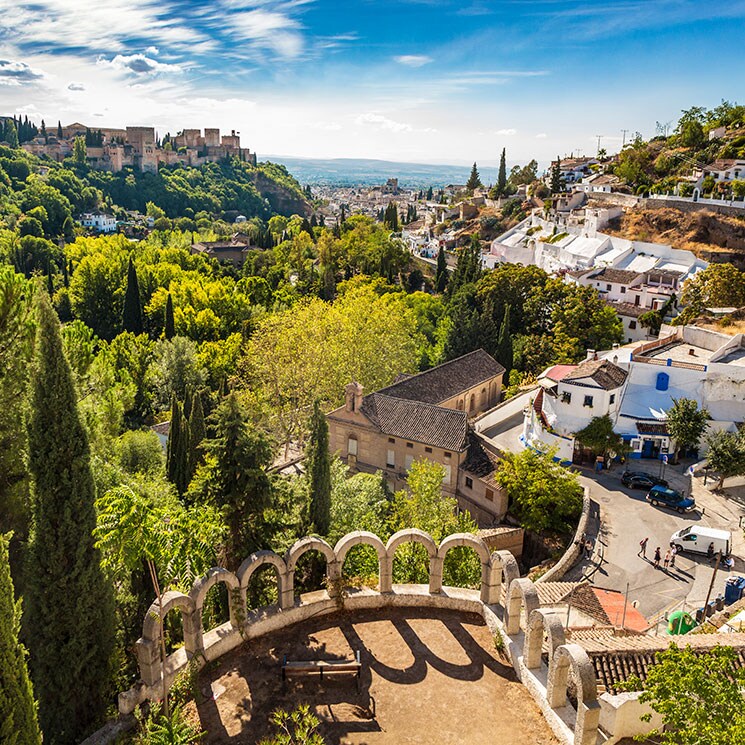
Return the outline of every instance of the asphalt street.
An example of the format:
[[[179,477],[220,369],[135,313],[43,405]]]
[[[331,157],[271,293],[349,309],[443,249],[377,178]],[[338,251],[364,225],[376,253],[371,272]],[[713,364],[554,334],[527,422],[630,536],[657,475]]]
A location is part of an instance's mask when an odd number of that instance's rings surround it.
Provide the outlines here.
[[[629,600],[653,623],[667,611],[683,607],[690,611],[704,604],[715,566],[706,557],[692,554],[678,554],[673,568],[655,568],[653,562],[655,548],[659,546],[664,557],[672,534],[684,526],[697,524],[727,529],[733,532],[736,563],[732,573],[719,567],[711,598],[723,592],[726,579],[731,573],[742,574],[744,570],[742,532],[738,521],[745,513],[741,504],[713,494],[703,486],[702,479],[684,475],[685,466],[667,467],[665,475],[671,486],[687,494],[692,492],[699,508],[691,513],[681,515],[666,508],[654,507],[645,501],[645,489],[634,490],[624,487],[621,482],[623,467],[617,466],[609,472],[594,474],[586,470],[580,478],[589,487],[592,498],[600,505],[601,528],[591,560],[585,560],[572,573],[572,580],[587,574],[597,586],[626,591],[627,583]],[[659,475],[659,461],[641,461],[632,463],[632,469]],[[639,542],[648,537],[646,557],[639,555]]]

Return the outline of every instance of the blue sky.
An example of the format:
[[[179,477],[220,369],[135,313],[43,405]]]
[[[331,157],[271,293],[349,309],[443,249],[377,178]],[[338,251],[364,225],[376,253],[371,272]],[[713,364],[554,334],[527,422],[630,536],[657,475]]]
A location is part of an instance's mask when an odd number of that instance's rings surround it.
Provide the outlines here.
[[[208,126],[240,130],[243,144],[258,152],[318,157],[366,157],[423,162],[496,164],[502,147],[506,147],[510,164],[535,157],[543,164],[556,154],[596,152],[598,134],[607,150],[619,149],[623,129],[654,135],[655,122],[675,121],[681,109],[694,105],[715,106],[722,99],[745,101],[743,38],[745,34],[745,0],[727,0],[718,7],[698,0],[348,0],[208,0],[198,3],[187,0],[0,0],[0,114],[21,113],[48,123],[81,121],[93,127],[151,123],[161,132]]]

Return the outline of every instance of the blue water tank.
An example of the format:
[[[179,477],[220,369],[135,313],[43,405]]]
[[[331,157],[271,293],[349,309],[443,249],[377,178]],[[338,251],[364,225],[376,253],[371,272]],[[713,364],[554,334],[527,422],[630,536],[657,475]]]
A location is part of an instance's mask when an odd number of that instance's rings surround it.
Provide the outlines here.
[[[656,390],[663,391],[667,391],[669,386],[669,376],[666,372],[661,372],[657,374],[656,386]]]

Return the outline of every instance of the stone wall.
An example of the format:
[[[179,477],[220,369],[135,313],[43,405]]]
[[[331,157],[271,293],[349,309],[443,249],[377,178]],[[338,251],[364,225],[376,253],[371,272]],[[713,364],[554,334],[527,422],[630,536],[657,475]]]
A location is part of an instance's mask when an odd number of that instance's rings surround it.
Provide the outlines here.
[[[576,644],[566,644],[560,616],[541,608],[536,588],[530,580],[520,578],[516,559],[507,551],[490,551],[483,539],[471,534],[453,534],[438,544],[426,532],[410,528],[394,534],[385,544],[375,535],[361,530],[344,536],[333,548],[319,537],[306,537],[295,543],[283,557],[269,551],[256,552],[246,559],[236,573],[215,567],[195,582],[189,594],[171,591],[164,594],[162,610],[157,601],[152,604],[144,619],[142,636],[136,644],[141,680],[118,698],[120,713],[128,715],[142,702],[161,698],[164,684],[167,689],[192,660],[199,667],[260,635],[287,627],[310,617],[344,610],[371,609],[394,606],[443,608],[480,613],[494,635],[500,636],[517,673],[542,710],[550,726],[563,744],[596,745],[600,713],[593,666],[586,652]],[[360,544],[373,546],[379,557],[379,589],[341,590],[341,571],[348,551]],[[479,590],[442,587],[443,560],[451,547],[470,546],[481,559],[482,573]],[[392,585],[393,558],[398,547],[409,542],[421,543],[429,554],[429,585]],[[299,558],[309,550],[319,551],[327,560],[328,590],[294,598],[294,572]],[[251,575],[264,565],[273,566],[278,576],[278,605],[247,612],[246,592]],[[209,588],[221,582],[229,587],[230,621],[207,631],[202,626],[202,608]],[[162,665],[159,653],[160,617],[177,608],[182,612],[185,645],[168,656]],[[570,671],[576,681],[578,705],[576,709],[568,703],[566,694]],[[548,664],[542,659],[544,633],[549,637]],[[627,721],[610,713],[605,716],[608,721]],[[606,734],[619,737],[626,733],[618,731]]]

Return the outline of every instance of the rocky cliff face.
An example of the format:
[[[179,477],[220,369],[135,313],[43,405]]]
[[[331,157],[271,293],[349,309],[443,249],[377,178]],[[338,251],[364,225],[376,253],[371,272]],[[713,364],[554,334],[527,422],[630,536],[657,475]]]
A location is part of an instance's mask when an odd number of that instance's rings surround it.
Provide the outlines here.
[[[655,209],[635,208],[630,210],[609,225],[606,232],[629,239],[671,244],[675,248],[692,250],[699,257],[710,262],[731,262],[741,269],[745,269],[745,214],[742,218],[722,215],[707,211],[686,212],[668,207]]]
[[[286,216],[290,216],[295,214],[308,217],[312,214],[312,209],[306,200],[291,190],[271,179],[261,172],[256,172],[254,179],[255,186],[262,196],[268,200],[273,210],[278,213]]]

